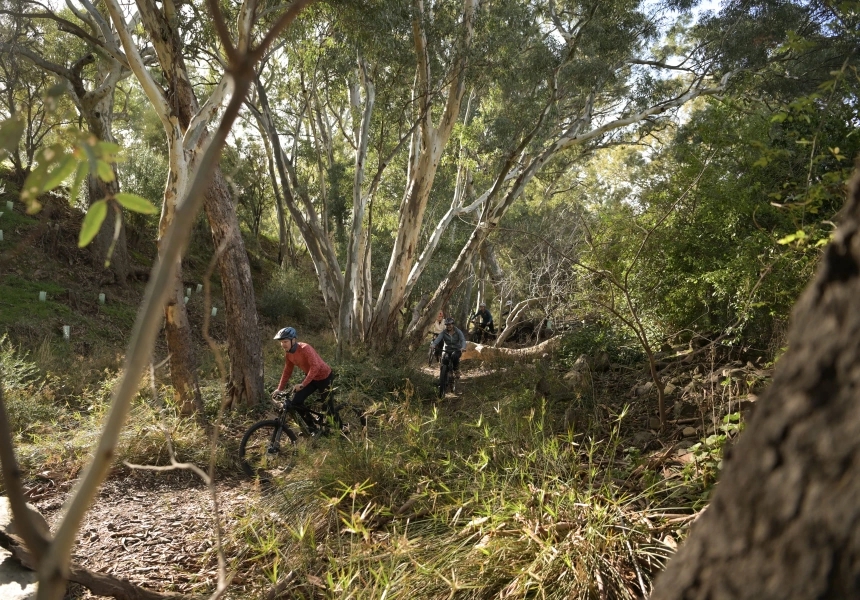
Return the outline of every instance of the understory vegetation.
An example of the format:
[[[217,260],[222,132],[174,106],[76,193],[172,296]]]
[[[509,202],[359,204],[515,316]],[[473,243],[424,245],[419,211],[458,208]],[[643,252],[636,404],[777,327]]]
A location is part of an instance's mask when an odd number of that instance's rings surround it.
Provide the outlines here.
[[[209,28],[208,15],[219,3],[91,2],[68,0],[64,9],[31,0],[0,1],[0,416],[5,413],[26,496],[56,528],[93,459],[104,458],[109,493],[90,487],[102,521],[76,537],[75,559],[157,591],[244,598],[642,598],[707,506],[727,458],[786,349],[790,314],[840,223],[847,182],[860,152],[857,55],[860,3],[759,0],[693,8],[697,2],[458,0],[295,3],[287,21],[249,0]],[[276,411],[269,399],[284,368],[284,351],[272,335],[289,325],[336,370],[336,401],[359,408],[368,424],[347,436],[300,438],[296,466],[270,480],[242,476],[237,452],[245,430]],[[470,338],[453,393],[439,391],[440,367],[427,356],[430,326],[441,311]],[[170,524],[119,534],[113,522],[129,520],[127,498],[142,499],[166,511],[197,509],[193,528],[177,514]],[[113,450],[93,452],[126,401],[130,407]],[[475,317],[482,305],[493,314],[496,333],[479,339]],[[272,19],[284,26],[268,38]],[[69,597],[92,597],[74,586]]]

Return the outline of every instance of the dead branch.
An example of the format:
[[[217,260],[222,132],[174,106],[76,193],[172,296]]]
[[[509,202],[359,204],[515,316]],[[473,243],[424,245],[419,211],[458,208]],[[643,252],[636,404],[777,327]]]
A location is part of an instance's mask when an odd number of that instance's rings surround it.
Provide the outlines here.
[[[543,354],[551,352],[559,347],[561,340],[561,336],[556,336],[531,347],[518,349],[500,348],[468,342],[466,349],[462,352],[461,360],[485,360],[506,359],[529,360],[536,358],[540,358]]]
[[[138,586],[126,580],[115,577],[111,575],[90,570],[71,562],[68,579],[85,587],[98,596],[104,596],[114,598],[118,600],[190,600],[195,597],[173,592],[159,593]],[[35,558],[28,550],[26,545],[22,539],[16,535],[0,530],[0,545],[7,550],[26,568],[35,571],[37,567],[37,562]]]

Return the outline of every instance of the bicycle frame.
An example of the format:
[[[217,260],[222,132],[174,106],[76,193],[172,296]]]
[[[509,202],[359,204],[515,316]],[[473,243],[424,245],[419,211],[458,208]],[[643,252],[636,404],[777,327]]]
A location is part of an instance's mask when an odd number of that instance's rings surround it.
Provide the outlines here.
[[[284,399],[279,408],[278,423],[279,421],[279,436],[281,431],[288,426],[287,418],[291,417],[304,435],[311,436],[331,425],[330,421],[336,419],[336,411],[332,412],[334,400],[330,398],[328,402],[329,406],[324,406],[324,413],[305,407],[304,408],[311,417],[312,422],[308,423],[304,416],[292,402],[296,392],[279,394],[278,397]]]

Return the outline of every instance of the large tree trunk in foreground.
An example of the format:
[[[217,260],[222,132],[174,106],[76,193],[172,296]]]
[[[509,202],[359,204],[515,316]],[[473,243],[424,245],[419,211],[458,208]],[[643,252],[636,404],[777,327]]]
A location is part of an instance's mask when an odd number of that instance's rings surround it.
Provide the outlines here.
[[[263,367],[261,343],[249,262],[240,233],[235,207],[220,169],[217,165],[212,172],[211,183],[204,196],[204,208],[211,230],[224,296],[230,368],[227,384],[227,392],[232,404],[255,404],[260,401],[263,391]],[[171,123],[175,119],[184,135],[200,109],[183,57],[183,40],[176,21],[169,17],[169,4],[159,8],[153,0],[136,0],[143,24],[153,42],[166,85]],[[195,143],[182,149],[192,155],[188,160],[189,172],[193,172],[195,162],[199,160],[208,135],[204,126]],[[167,131],[169,140],[175,132]],[[175,139],[173,143],[185,143]]]
[[[860,320],[860,170],[854,176],[844,221],[824,256],[816,276],[795,307],[787,352],[778,364],[773,383],[760,400],[754,416],[724,464],[724,472],[709,507],[694,526],[690,537],[657,581],[652,600],[683,598],[743,599],[860,598],[860,537],[857,526],[860,516]]]

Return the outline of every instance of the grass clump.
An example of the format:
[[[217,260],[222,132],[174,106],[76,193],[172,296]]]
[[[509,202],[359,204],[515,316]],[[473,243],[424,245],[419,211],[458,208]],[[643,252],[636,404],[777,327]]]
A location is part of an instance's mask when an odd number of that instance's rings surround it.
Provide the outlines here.
[[[406,390],[372,413],[367,432],[347,442],[330,441],[260,499],[266,509],[248,514],[234,534],[240,570],[251,569],[262,582],[273,583],[288,570],[294,571],[293,597],[315,596],[322,587],[327,597],[385,598],[637,598],[647,594],[652,575],[659,571],[671,548],[649,529],[648,517],[665,511],[671,495],[665,491],[632,492],[616,480],[631,465],[619,451],[618,425],[606,440],[588,440],[551,428],[558,419],[526,396],[475,408],[469,415],[450,416],[424,406]]]

